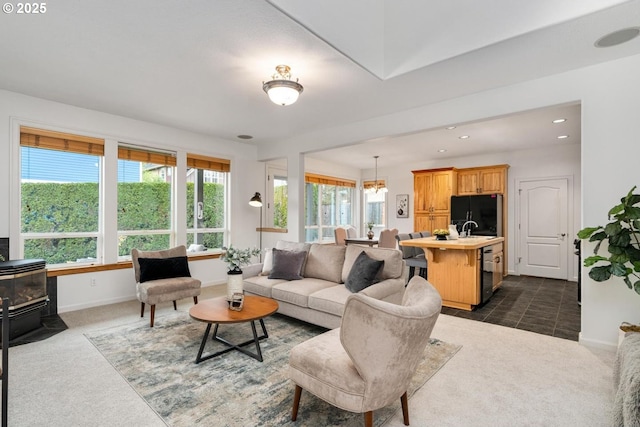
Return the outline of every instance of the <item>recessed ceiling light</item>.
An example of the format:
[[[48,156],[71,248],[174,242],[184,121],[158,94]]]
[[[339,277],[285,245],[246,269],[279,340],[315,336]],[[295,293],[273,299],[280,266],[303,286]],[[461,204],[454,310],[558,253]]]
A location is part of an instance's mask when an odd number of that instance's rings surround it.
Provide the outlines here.
[[[460,139],[467,139],[470,137],[467,135],[463,135],[458,138]]]
[[[445,128],[448,130],[452,130],[456,128],[456,126],[450,126]]]
[[[245,140],[248,140],[253,138],[254,137],[250,135],[246,135],[242,134],[241,135],[237,135],[237,138]]]
[[[600,38],[594,43],[595,47],[602,48],[610,47],[618,45],[629,41],[640,35],[640,27],[630,27],[613,32],[604,36]]]
[[[556,119],[551,122],[555,124],[566,122],[565,121],[568,119],[564,118],[558,118],[560,119]]]
[[[447,151],[446,149],[441,149],[437,150],[439,153],[443,153]]]
[[[565,139],[569,137],[569,135],[561,135],[556,138],[558,139]]]

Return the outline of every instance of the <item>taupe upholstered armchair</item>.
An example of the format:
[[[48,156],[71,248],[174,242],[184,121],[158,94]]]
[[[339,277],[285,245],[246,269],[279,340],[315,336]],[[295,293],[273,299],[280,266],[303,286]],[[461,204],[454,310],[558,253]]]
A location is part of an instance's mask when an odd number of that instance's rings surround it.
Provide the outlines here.
[[[348,411],[364,414],[365,427],[373,426],[373,411],[385,407],[397,399],[401,399],[405,425],[409,425],[407,389],[421,359],[441,308],[441,297],[435,288],[422,277],[416,276],[409,282],[403,297],[402,306],[375,299],[359,293],[350,295],[346,304],[340,328],[324,333],[296,346],[291,350],[289,362],[289,375],[295,386],[292,420],[296,421],[302,388],[335,406]]]
[[[135,274],[137,299],[141,302],[141,317],[144,317],[145,304],[150,304],[150,327],[154,327],[155,308],[156,304],[173,301],[174,310],[177,309],[176,303],[178,299],[193,297],[194,303],[198,304],[198,297],[201,292],[201,281],[191,277],[188,267],[186,247],[182,245],[168,250],[152,251],[141,251],[134,248],[131,253],[133,266]]]

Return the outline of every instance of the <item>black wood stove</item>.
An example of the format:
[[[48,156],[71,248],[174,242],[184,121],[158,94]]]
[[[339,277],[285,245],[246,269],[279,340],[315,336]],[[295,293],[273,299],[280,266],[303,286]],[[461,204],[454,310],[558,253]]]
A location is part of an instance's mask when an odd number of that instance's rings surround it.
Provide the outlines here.
[[[9,335],[10,340],[14,338],[32,331],[41,327],[41,321],[42,309],[47,306],[49,301],[47,290],[46,263],[41,259],[29,259],[25,260],[16,260],[0,262],[0,298],[9,298],[10,302],[9,313],[10,330]]]

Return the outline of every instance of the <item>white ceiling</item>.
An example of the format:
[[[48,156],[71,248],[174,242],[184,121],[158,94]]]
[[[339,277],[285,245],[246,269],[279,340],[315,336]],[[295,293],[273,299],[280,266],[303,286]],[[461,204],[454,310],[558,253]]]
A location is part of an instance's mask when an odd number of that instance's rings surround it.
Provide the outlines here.
[[[328,129],[461,96],[640,53],[640,38],[608,49],[597,49],[592,44],[600,37],[618,29],[640,25],[640,1],[601,0],[539,0],[535,2],[492,0],[481,4],[472,0],[437,2],[414,0],[353,0],[313,2],[276,1],[254,0],[135,0],[85,1],[61,0],[48,3],[45,15],[0,14],[0,88],[12,91],[236,141],[239,134],[254,135],[253,143],[262,145],[290,139],[322,129]],[[437,131],[399,137],[403,144],[418,143],[427,153],[442,146],[451,157],[460,149],[507,150],[551,140],[558,127],[546,128],[550,116],[580,114],[576,107],[565,111],[533,112],[534,116],[465,125],[452,132]],[[280,63],[288,64],[305,89],[298,102],[286,108],[272,104],[260,88]],[[357,167],[370,168],[372,150],[353,150],[347,158]],[[572,142],[579,142],[579,119],[568,121]],[[463,130],[472,137],[461,145],[454,132]],[[379,139],[372,148],[391,146],[388,139]],[[367,59],[367,49],[377,56],[377,62]],[[393,157],[400,164],[403,160],[396,149]],[[290,17],[313,27],[311,32]],[[373,38],[374,45],[361,42]],[[540,129],[531,125],[542,122]],[[376,153],[391,158],[386,152]]]

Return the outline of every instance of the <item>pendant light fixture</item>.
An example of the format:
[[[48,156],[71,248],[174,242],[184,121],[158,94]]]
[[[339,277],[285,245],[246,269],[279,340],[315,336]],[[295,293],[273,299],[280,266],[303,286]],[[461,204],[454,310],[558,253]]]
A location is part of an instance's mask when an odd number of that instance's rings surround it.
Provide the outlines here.
[[[272,76],[272,80],[263,83],[263,89],[268,95],[271,101],[276,104],[284,106],[290,105],[296,102],[299,96],[299,94],[303,92],[303,86],[299,83],[297,79],[294,82],[291,78],[290,67],[286,65],[278,65],[276,68],[276,73]]]
[[[375,162],[375,179],[374,184],[373,186],[369,188],[369,192],[374,193],[383,192],[387,192],[388,190],[385,184],[380,185],[382,184],[378,181],[378,160],[379,156],[378,155],[374,156]]]

